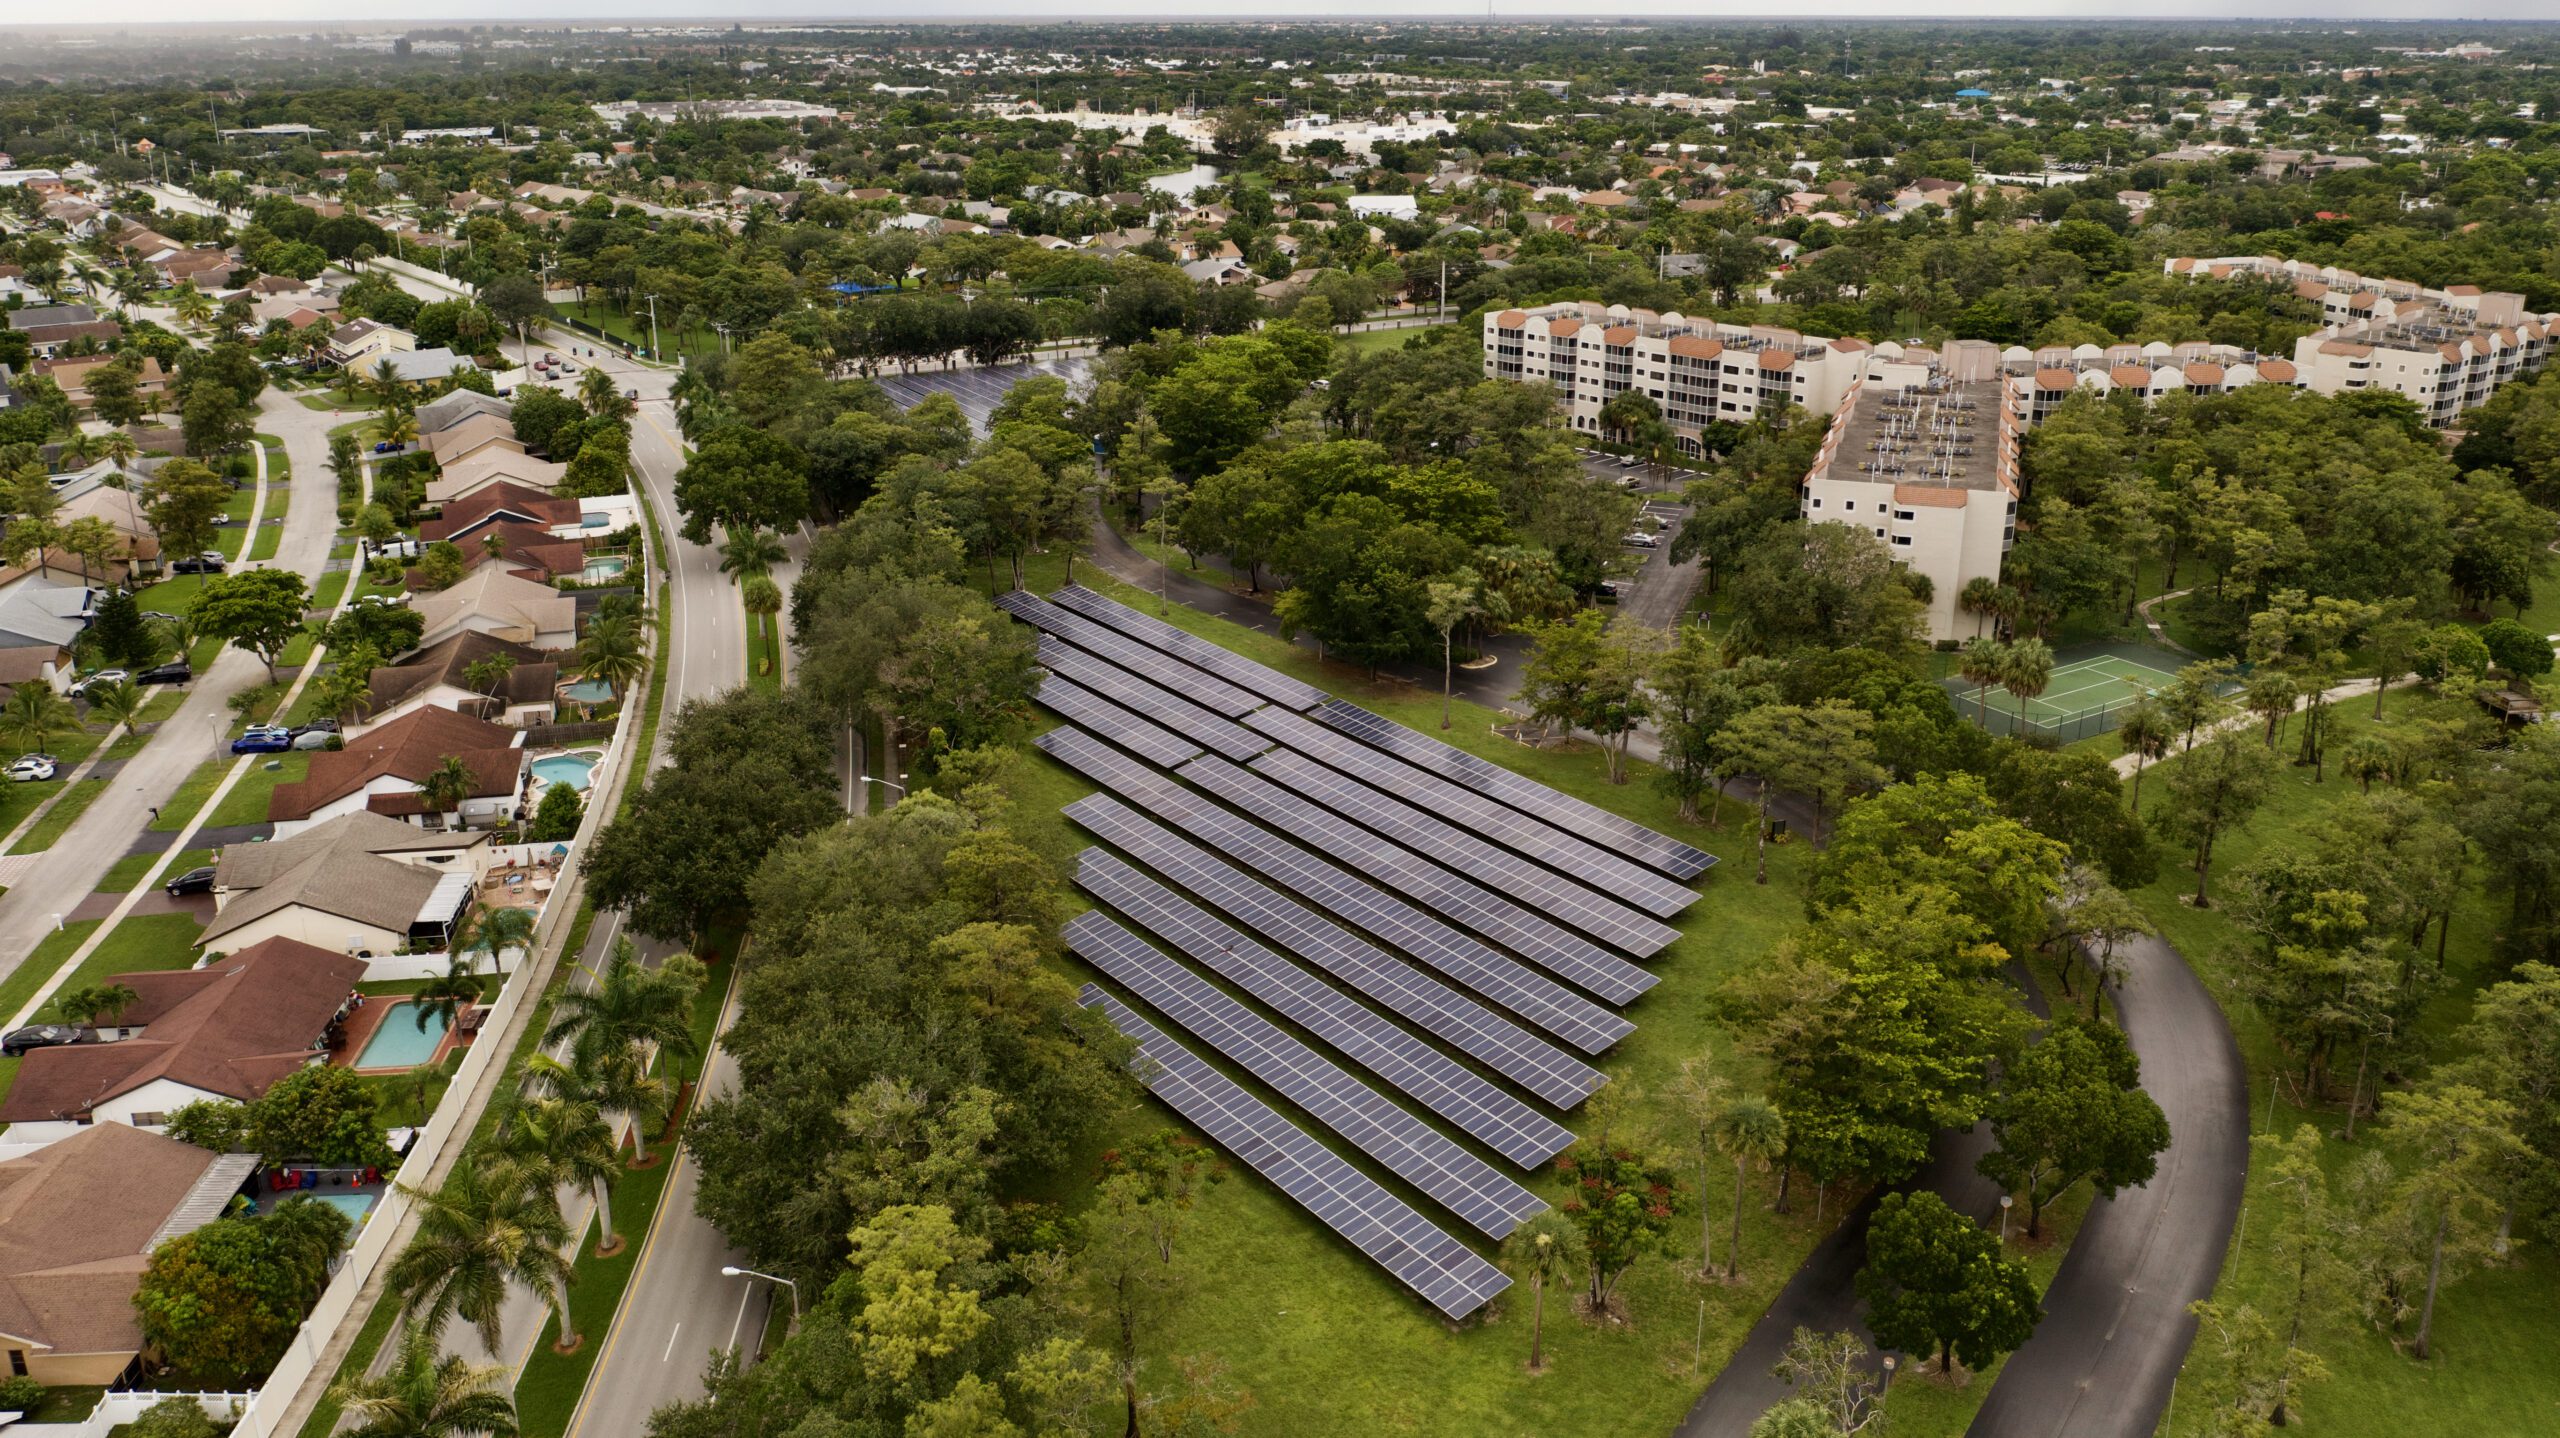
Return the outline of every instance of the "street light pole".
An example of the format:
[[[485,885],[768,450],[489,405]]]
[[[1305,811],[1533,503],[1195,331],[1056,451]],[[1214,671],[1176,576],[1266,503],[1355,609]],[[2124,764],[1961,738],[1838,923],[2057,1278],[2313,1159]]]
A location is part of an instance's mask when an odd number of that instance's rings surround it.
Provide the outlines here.
[[[660,356],[658,322],[655,307],[657,297],[653,294],[646,296],[650,311],[651,335],[652,343],[650,349],[651,356],[654,360]]]
[[[2012,1195],[2002,1194],[2000,1201],[2001,1216],[2000,1243],[2005,1251],[2011,1209],[2014,1201]]]
[[[724,1265],[720,1271],[723,1276],[733,1278],[747,1277],[760,1278],[781,1285],[790,1290],[792,1302],[792,1321],[795,1329],[800,1318],[800,1305],[797,1284],[792,1280],[768,1273],[732,1265]]]

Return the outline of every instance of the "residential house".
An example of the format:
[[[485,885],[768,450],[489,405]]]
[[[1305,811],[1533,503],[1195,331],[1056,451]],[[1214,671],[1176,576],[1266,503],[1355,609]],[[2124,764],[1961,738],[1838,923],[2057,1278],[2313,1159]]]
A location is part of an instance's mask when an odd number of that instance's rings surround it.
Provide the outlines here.
[[[59,690],[67,687],[74,672],[72,648],[89,622],[96,593],[85,585],[54,583],[50,570],[41,575],[29,570],[0,570],[0,685],[12,686],[26,682],[44,682]]]
[[[369,677],[370,706],[361,732],[376,733],[429,707],[521,728],[553,720],[560,668],[539,650],[486,633],[465,630],[417,652],[401,664],[376,667]],[[472,666],[497,655],[514,661],[505,678],[489,692],[472,686],[466,676]]]
[[[526,447],[516,439],[511,419],[493,414],[477,414],[427,435],[422,427],[422,437],[439,465],[458,463],[483,452],[523,455]]]
[[[488,524],[506,522],[537,524],[547,528],[581,523],[580,501],[557,497],[520,484],[500,481],[479,488],[446,506],[442,514],[419,525],[421,541],[451,540],[459,545]]]
[[[545,651],[571,648],[576,642],[576,599],[552,587],[516,576],[499,565],[485,564],[448,589],[419,597],[415,607],[426,622],[420,645],[429,647],[462,632],[479,632]]]
[[[428,506],[450,510],[477,492],[502,483],[547,494],[564,480],[566,465],[520,453],[506,453],[493,446],[449,466],[427,484],[425,496]],[[454,391],[466,395],[472,391]]]
[[[313,825],[354,813],[371,813],[431,827],[454,827],[451,810],[431,814],[425,807],[422,788],[447,759],[459,759],[472,780],[459,810],[460,827],[486,828],[510,816],[522,787],[523,756],[520,733],[487,720],[430,703],[411,706],[397,717],[349,736],[343,749],[315,751],[304,779],[277,785],[271,795],[268,816],[280,835],[298,834]],[[452,665],[445,676],[460,687],[460,665]]]
[[[0,1110],[14,1142],[58,1142],[97,1122],[158,1130],[171,1112],[198,1101],[251,1102],[296,1069],[326,1061],[332,1028],[344,1019],[366,967],[360,959],[287,938],[267,938],[191,969],[125,973],[116,979],[137,997],[115,1020],[111,1041],[37,1049],[27,1054]]]
[[[118,358],[112,355],[93,355],[73,358],[37,358],[32,365],[33,372],[50,376],[76,411],[87,413],[91,402],[87,384],[88,376]],[[149,404],[152,399],[168,396],[169,378],[157,358],[145,356],[142,360],[135,387],[136,394]]]
[[[102,1386],[116,1382],[135,1368],[145,1345],[133,1301],[153,1248],[217,1220],[259,1164],[256,1155],[220,1155],[121,1123],[94,1125],[30,1154],[0,1163],[0,1348],[6,1348],[10,1370],[51,1386]]]
[[[471,361],[446,346],[421,350],[392,352],[381,356],[376,365],[387,365],[394,377],[412,386],[430,384],[446,380],[458,370],[472,368]]]
[[[493,562],[519,577],[546,585],[564,575],[575,580],[583,576],[588,556],[583,541],[557,538],[539,526],[517,523],[503,523],[480,530],[470,545],[462,546],[466,567],[473,569]]]
[[[415,416],[421,438],[433,436],[469,418],[482,415],[494,416],[508,421],[512,432],[512,402],[470,390],[458,389],[416,407]]]
[[[100,519],[117,534],[120,545],[105,567],[92,576],[85,571],[85,561],[72,561],[75,568],[83,568],[83,581],[124,583],[136,570],[156,571],[162,558],[157,534],[149,522],[141,492],[134,488],[121,488],[99,483],[76,493],[67,493],[54,521],[65,526],[84,518]]]
[[[342,326],[331,334],[326,356],[330,362],[370,377],[379,361],[391,355],[416,350],[416,337],[408,331],[371,319],[360,319]]]

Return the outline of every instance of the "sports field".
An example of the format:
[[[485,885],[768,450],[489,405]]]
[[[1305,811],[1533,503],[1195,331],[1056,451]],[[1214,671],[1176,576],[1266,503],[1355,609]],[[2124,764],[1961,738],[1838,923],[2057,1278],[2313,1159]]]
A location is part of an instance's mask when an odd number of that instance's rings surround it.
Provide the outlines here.
[[[2175,680],[2173,672],[2124,657],[2101,654],[2056,666],[2042,694],[2024,701],[2025,723],[2034,730],[2051,733],[2058,730],[2105,725],[2107,713],[2142,695],[2155,693]],[[1944,680],[1961,713],[1982,719],[1997,728],[2005,721],[2013,725],[2019,713],[2019,701],[1994,683],[1981,693],[1980,705],[1989,715],[1976,715],[1976,689],[1953,675]],[[2082,732],[2061,737],[2087,737]]]

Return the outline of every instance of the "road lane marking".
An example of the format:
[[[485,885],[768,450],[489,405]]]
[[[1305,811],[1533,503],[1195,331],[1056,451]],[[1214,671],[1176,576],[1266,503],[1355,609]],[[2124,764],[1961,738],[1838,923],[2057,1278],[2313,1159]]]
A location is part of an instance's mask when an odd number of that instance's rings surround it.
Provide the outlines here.
[[[665,1364],[671,1360],[673,1349],[678,1337],[681,1333],[682,1323],[678,1322],[671,1331],[666,1347],[662,1354],[661,1363]]]

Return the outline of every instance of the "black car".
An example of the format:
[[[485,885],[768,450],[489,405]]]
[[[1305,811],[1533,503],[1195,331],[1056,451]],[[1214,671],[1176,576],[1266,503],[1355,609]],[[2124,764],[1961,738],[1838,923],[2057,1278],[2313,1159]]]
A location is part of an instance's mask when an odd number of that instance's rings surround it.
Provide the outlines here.
[[[63,1025],[38,1025],[11,1031],[0,1037],[0,1056],[15,1058],[35,1049],[81,1043],[89,1038],[88,1032],[79,1028]]]
[[[186,661],[174,661],[144,671],[136,677],[136,682],[145,685],[184,685],[193,679],[192,667]]]
[[[298,738],[311,733],[321,733],[334,734],[341,732],[340,722],[336,718],[322,717],[305,724],[292,727],[289,731],[290,737]]]
[[[199,555],[183,557],[174,561],[169,566],[172,573],[182,575],[199,574],[220,574],[225,571],[226,561],[217,557]]]
[[[214,887],[215,869],[211,867],[198,867],[181,874],[168,881],[164,887],[169,896],[174,897],[211,893]]]

